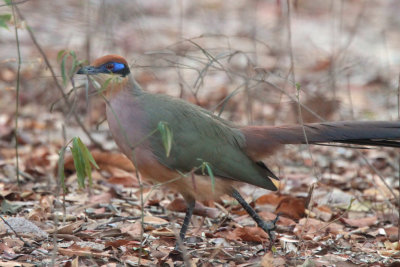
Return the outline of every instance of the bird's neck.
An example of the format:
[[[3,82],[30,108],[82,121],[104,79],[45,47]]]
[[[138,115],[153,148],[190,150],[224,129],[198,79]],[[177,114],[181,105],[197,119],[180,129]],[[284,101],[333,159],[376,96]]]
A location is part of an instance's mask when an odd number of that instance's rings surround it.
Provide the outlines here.
[[[125,91],[132,93],[134,95],[139,95],[143,92],[140,85],[139,85],[131,74],[126,75],[128,76],[122,77],[117,75],[101,74],[96,76],[96,80],[100,85],[100,91],[104,93],[105,96],[109,99],[113,97],[120,92]]]

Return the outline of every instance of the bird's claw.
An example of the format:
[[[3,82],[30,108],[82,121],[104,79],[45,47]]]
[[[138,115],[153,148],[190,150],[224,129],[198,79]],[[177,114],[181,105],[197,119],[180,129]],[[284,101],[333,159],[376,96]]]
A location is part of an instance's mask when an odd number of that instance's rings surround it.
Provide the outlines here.
[[[281,214],[279,212],[274,220],[265,222],[263,220],[262,225],[259,226],[268,234],[268,235],[270,239],[272,245],[274,243],[275,239],[276,236],[274,231],[276,230],[276,224],[279,219],[279,218]]]

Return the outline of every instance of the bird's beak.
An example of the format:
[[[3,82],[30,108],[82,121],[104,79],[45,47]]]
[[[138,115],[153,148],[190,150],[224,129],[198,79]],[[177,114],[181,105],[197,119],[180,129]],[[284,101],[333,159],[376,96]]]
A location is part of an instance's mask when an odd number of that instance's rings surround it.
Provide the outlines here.
[[[80,68],[77,72],[77,74],[84,74],[89,75],[96,74],[101,72],[102,71],[97,68],[93,66],[87,66]]]

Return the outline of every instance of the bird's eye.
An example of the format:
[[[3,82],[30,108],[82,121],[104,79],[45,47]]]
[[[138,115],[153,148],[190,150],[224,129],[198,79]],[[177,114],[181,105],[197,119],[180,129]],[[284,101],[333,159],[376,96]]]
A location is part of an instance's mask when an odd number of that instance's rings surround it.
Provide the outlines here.
[[[113,71],[114,65],[115,64],[110,63],[106,65],[106,69],[111,71],[112,69]]]

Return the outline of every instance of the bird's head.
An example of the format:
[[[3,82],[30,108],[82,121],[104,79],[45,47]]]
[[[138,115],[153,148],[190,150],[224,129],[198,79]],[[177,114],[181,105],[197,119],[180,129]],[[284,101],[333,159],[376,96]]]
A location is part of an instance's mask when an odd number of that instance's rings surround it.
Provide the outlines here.
[[[83,74],[88,75],[101,85],[105,83],[107,80],[111,81],[110,85],[115,83],[119,83],[124,81],[126,77],[130,72],[130,70],[127,61],[122,57],[118,55],[107,55],[97,59],[87,66],[82,67],[78,70],[77,74]]]
[[[122,57],[118,55],[107,55],[97,59],[88,66],[83,67],[78,70],[77,74],[96,75],[100,74],[117,75],[124,77],[130,73],[129,67],[127,61]]]

